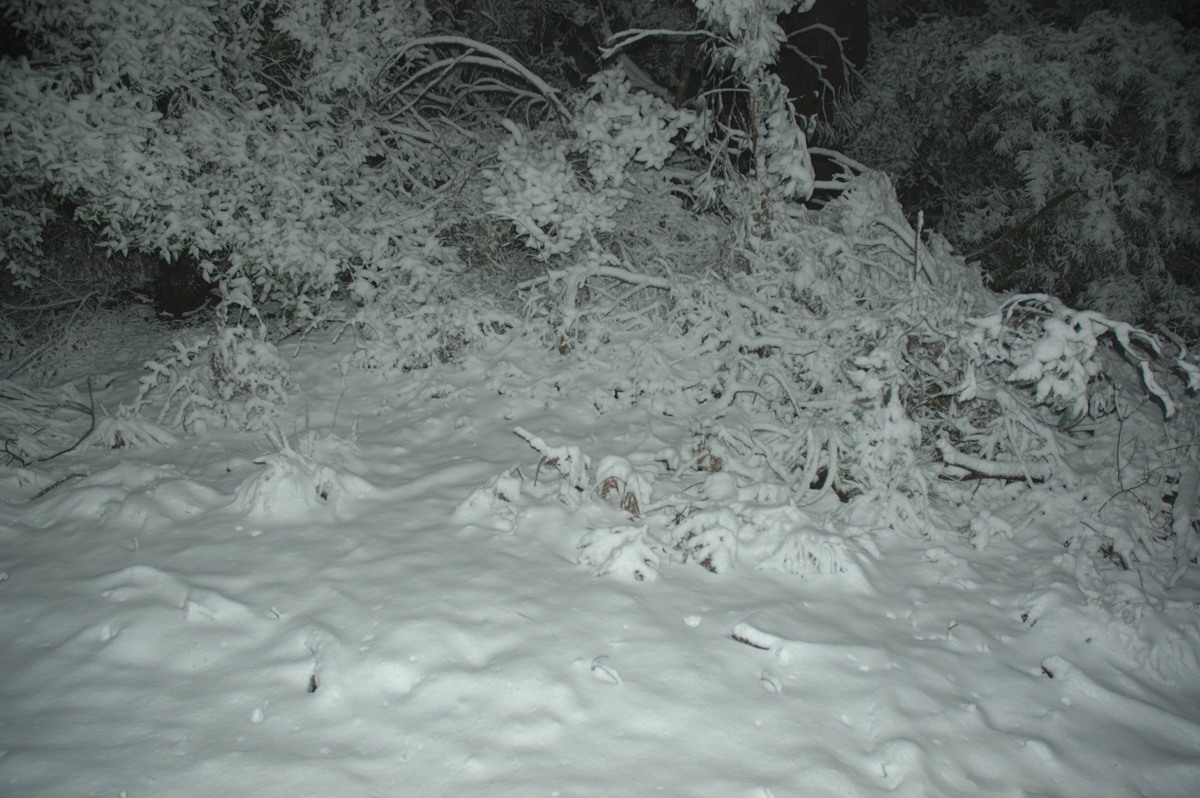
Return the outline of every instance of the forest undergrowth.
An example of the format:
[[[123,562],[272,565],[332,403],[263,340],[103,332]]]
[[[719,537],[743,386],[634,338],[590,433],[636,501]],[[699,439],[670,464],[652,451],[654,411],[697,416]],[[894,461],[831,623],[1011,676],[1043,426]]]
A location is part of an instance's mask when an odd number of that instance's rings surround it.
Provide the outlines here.
[[[55,197],[70,196],[116,247],[199,257],[222,293],[217,310],[148,359],[135,396],[111,411],[89,400],[87,385],[54,385],[11,315],[6,317],[6,358],[29,365],[0,382],[1,464],[48,488],[70,475],[71,453],[88,446],[158,447],[219,425],[266,438],[300,474],[324,474],[283,432],[296,399],[288,378],[287,351],[321,329],[354,338],[354,357],[337,367],[374,369],[383,380],[457,361],[498,339],[537,339],[545,352],[608,377],[612,397],[596,396],[599,414],[634,406],[694,420],[688,445],[635,458],[590,457],[586,442],[521,427],[536,473],[561,480],[560,500],[572,506],[597,497],[625,512],[625,523],[585,533],[579,560],[593,572],[646,580],[675,560],[721,573],[742,564],[805,574],[849,568],[851,550],[871,555],[870,533],[924,536],[949,524],[979,548],[1015,529],[986,509],[1001,500],[1026,506],[1029,517],[1069,502],[1077,522],[1060,540],[1083,594],[1131,620],[1154,608],[1193,606],[1200,597],[1189,585],[1200,550],[1200,368],[1182,340],[1039,294],[996,294],[936,231],[910,225],[887,176],[840,157],[845,173],[823,184],[815,178],[805,137],[779,79],[765,72],[774,6],[734,14],[730,4],[705,3],[700,11],[716,49],[745,83],[750,113],[736,124],[710,107],[680,109],[631,86],[619,68],[602,72],[571,96],[562,96],[510,57],[482,43],[434,32],[419,9],[376,31],[369,8],[356,5],[325,38],[306,39],[320,22],[298,6],[269,25],[220,4],[204,14],[228,13],[227,70],[198,88],[185,60],[205,61],[209,16],[186,19],[199,30],[176,65],[147,50],[135,77],[111,57],[121,38],[81,53],[56,40],[56,20],[30,17],[29,26],[87,69],[6,65],[2,114],[6,172],[22,178],[7,191],[10,270],[27,287],[38,283],[36,227]],[[496,475],[471,501],[498,509],[530,475],[528,467]],[[353,50],[350,33],[365,27],[375,38]],[[819,209],[805,204],[816,188],[833,196]],[[512,100],[503,117],[490,100],[497,92]],[[239,81],[238,69],[258,70],[259,84]],[[39,122],[20,121],[22,110],[37,106]]]

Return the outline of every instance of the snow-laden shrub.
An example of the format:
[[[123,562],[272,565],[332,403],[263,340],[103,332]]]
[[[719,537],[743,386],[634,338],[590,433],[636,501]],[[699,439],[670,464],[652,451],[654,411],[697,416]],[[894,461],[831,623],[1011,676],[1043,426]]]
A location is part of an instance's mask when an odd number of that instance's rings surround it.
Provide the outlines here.
[[[453,515],[456,520],[490,526],[508,532],[514,531],[517,523],[516,503],[520,501],[523,489],[523,476],[519,468],[515,468],[509,471],[495,476],[482,487],[475,490],[458,505]]]
[[[0,466],[17,466],[28,468],[94,447],[112,449],[151,449],[175,443],[173,434],[141,417],[129,406],[121,406],[112,414],[97,406],[88,383],[89,397],[83,397],[68,384],[48,389],[33,389],[5,380],[0,380]]]
[[[43,230],[54,215],[54,210],[47,201],[46,197],[29,185],[22,186],[15,181],[7,181],[0,189],[0,263],[7,267],[8,277],[16,287],[29,288],[41,273],[35,264],[33,255],[39,251]]]
[[[926,210],[957,247],[982,261],[1000,287],[1048,293],[1141,325],[1165,324],[1193,342],[1200,333],[1196,282],[1188,265],[1200,240],[1195,169],[1200,149],[1198,130],[1200,52],[1195,35],[1168,19],[1139,22],[1105,12],[1095,12],[1068,28],[1040,23],[1029,6],[1021,13],[985,12],[982,16],[925,20],[906,29],[876,29],[866,83],[858,99],[847,107],[839,132],[850,154],[896,176],[909,205]]]
[[[611,375],[611,386],[592,400],[598,412],[621,412],[632,405],[677,416],[690,406],[691,438],[669,452],[643,452],[635,462],[661,463],[665,473],[636,469],[642,480],[655,482],[653,504],[642,502],[624,525],[591,528],[581,540],[581,562],[597,573],[618,573],[637,579],[673,560],[720,572],[742,565],[811,574],[855,572],[880,530],[927,535],[923,514],[938,500],[961,501],[960,484],[1021,482],[1052,497],[1066,485],[1092,484],[1090,509],[1106,518],[1129,504],[1154,508],[1156,528],[1139,521],[1137,534],[1107,537],[1086,548],[1101,569],[1112,551],[1165,586],[1191,547],[1190,536],[1148,531],[1172,526],[1171,481],[1197,456],[1192,436],[1200,371],[1180,345],[1094,311],[1076,311],[1045,295],[995,296],[939,236],[910,228],[886,177],[866,172],[818,215],[778,206],[772,239],[755,238],[739,221],[710,218],[741,244],[703,264],[687,256],[638,258],[632,251],[614,263],[578,262],[525,285],[530,311],[551,325],[550,341],[571,341],[569,352],[588,373]],[[596,474],[560,464],[588,463],[587,448],[541,442],[543,476],[551,462],[562,479],[560,499],[576,509],[596,498]]]
[[[945,362],[929,368],[915,384],[914,359],[950,355],[947,351],[973,300],[967,271],[956,277],[947,262],[922,245],[923,259],[911,252],[915,232],[907,227],[883,179],[870,175],[826,210],[827,225],[803,215],[779,218],[774,240],[748,240],[739,251],[726,251],[724,260],[698,265],[683,252],[640,268],[638,258],[611,264],[580,263],[527,285],[531,308],[561,322],[559,340],[575,340],[583,354],[605,360],[609,350],[622,359],[627,390],[652,395],[661,391],[685,392],[712,406],[711,421],[696,435],[723,449],[727,469],[748,458],[747,477],[765,466],[779,482],[797,482],[797,497],[810,502],[809,484],[825,492],[898,488],[923,493],[921,471],[913,468],[912,453],[923,437],[911,414],[927,393],[946,394],[959,378]],[[613,317],[623,318],[628,333],[679,338],[679,350],[712,363],[700,376],[687,371],[673,378],[653,363],[624,355],[625,335],[617,336],[610,325]],[[748,431],[723,421],[724,414],[745,404],[758,404],[774,421]],[[935,274],[960,298],[951,305],[934,296],[925,274]],[[890,204],[877,204],[881,193],[890,197]]]
[[[1094,311],[1078,311],[1066,307],[1057,299],[1044,295],[1017,295],[1006,300],[1002,306],[986,318],[968,320],[977,330],[966,338],[968,345],[979,348],[978,359],[984,362],[1007,362],[1016,367],[1006,380],[1033,391],[1035,403],[1061,412],[1059,427],[1072,427],[1088,415],[1099,416],[1112,408],[1095,406],[1107,398],[1095,396],[1094,387],[1104,366],[1097,353],[1101,337],[1109,335],[1124,357],[1136,365],[1147,392],[1161,404],[1166,418],[1175,415],[1175,399],[1160,383],[1158,376],[1166,367],[1184,380],[1180,388],[1194,392],[1200,388],[1200,368],[1181,357],[1169,356],[1157,338],[1124,322],[1114,321]],[[971,400],[976,394],[975,386],[967,383],[958,398]]]
[[[595,576],[611,575],[638,582],[655,581],[666,551],[662,545],[647,534],[645,528],[637,525],[621,525],[612,527],[601,527],[590,529],[580,537],[578,564],[588,567]]]
[[[695,175],[692,200],[701,208],[719,207],[725,203],[741,204],[747,185],[730,175],[739,169],[755,178],[749,191],[761,208],[754,222],[760,231],[769,235],[772,202],[810,198],[816,180],[807,145],[807,134],[800,124],[783,82],[768,68],[775,63],[786,37],[777,16],[793,10],[808,11],[814,0],[696,0],[701,31],[692,31],[700,50],[699,63],[708,63],[711,86],[696,98],[695,115],[687,120],[685,140],[706,165]],[[604,56],[611,58],[631,46],[668,31],[634,30],[611,36]]]
[[[343,0],[333,3],[322,0],[288,0],[278,5],[278,12],[271,22],[272,29],[287,39],[286,45],[300,50],[295,58],[300,68],[287,76],[291,89],[302,91],[304,96],[343,103],[346,95],[368,97],[376,90],[375,84],[381,79],[381,67],[397,56],[398,49],[429,28],[429,17],[422,0],[390,0],[386,4],[367,0]]]
[[[348,283],[356,283],[355,301],[369,303],[375,294],[387,301],[413,281],[406,261],[439,223],[433,210],[472,168],[471,130],[482,114],[480,101],[506,85],[493,78],[485,90],[458,77],[459,62],[537,84],[537,79],[501,54],[454,37],[422,37],[430,23],[421,3],[329,3],[300,0],[251,7],[235,0],[181,5],[142,0],[134,3],[27,3],[13,19],[38,50],[34,60],[6,60],[0,68],[0,159],[6,268],[27,284],[39,279],[37,240],[50,203],[71,199],[80,221],[94,228],[112,249],[198,257],[212,278],[250,281],[254,304],[279,306],[279,317],[292,329],[320,321]],[[547,102],[544,84],[538,84],[530,102]]]
[[[1027,205],[1007,211],[1010,217],[1042,207],[1060,192],[1076,191],[1078,210],[1058,215],[1039,246],[1037,264],[1017,269],[1024,281],[1056,261],[1068,264],[1049,271],[1054,289],[1074,291],[1129,274],[1145,282],[1142,295],[1098,308],[1142,322],[1157,318],[1157,309],[1146,304],[1145,293],[1152,285],[1170,284],[1166,259],[1175,248],[1193,248],[1200,244],[1196,182],[1189,175],[1200,161],[1200,134],[1195,123],[1200,112],[1200,89],[1193,78],[1200,68],[1200,44],[1173,22],[1134,23],[1127,18],[1097,12],[1070,31],[1045,30],[1025,37],[995,35],[969,55],[964,76],[987,103],[973,130],[1021,175]],[[1005,232],[983,221],[983,212],[963,218],[963,237],[978,242]],[[1184,317],[1184,329],[1195,338],[1198,319]]]
[[[612,231],[614,225],[613,218],[625,200],[619,188],[614,186],[592,188],[581,181],[568,159],[568,146],[551,133],[536,145],[532,135],[522,130],[514,123],[508,123],[513,138],[501,146],[498,154],[499,168],[488,173],[489,182],[484,195],[491,201],[494,213],[512,221],[519,236],[544,259],[568,253],[586,238]]]
[[[263,470],[245,479],[238,487],[236,502],[238,508],[252,518],[267,518],[284,520],[310,517],[314,511],[335,505],[345,489],[337,471],[330,465],[315,458],[310,447],[293,448],[284,436],[277,432],[270,436],[278,451],[255,458],[255,464],[263,466]]]
[[[272,105],[262,86],[213,107],[183,107],[176,118],[162,118],[147,97],[117,85],[92,96],[72,96],[73,88],[58,82],[41,87],[38,72],[28,69],[3,80],[5,115],[12,114],[6,135],[6,173],[52,181],[55,193],[77,199],[79,219],[98,227],[110,247],[119,250],[140,250],[173,257],[187,250],[197,254],[227,252],[232,276],[241,275],[255,282],[258,297],[282,302],[298,324],[320,317],[344,270],[387,249],[390,232],[383,220],[411,214],[411,206],[395,200],[397,175],[366,166],[372,145],[366,132],[295,105]],[[35,275],[37,267],[27,260],[17,273]],[[21,170],[9,165],[19,157]]]
[[[523,439],[540,455],[535,472],[539,476],[543,469],[558,475],[558,495],[561,502],[572,506],[579,506],[588,495],[592,480],[591,459],[578,446],[551,444],[535,434],[518,427],[513,432]]]
[[[35,58],[0,63],[0,228],[4,268],[16,283],[32,288],[48,281],[40,242],[45,222],[64,199],[111,250],[194,257],[231,303],[253,317],[247,326],[227,315],[231,326],[178,342],[176,352],[155,363],[137,404],[161,400],[163,416],[199,430],[206,418],[258,429],[284,405],[285,372],[269,341],[328,320],[348,324],[364,343],[358,360],[372,366],[414,368],[446,360],[512,325],[499,305],[464,296],[462,258],[438,242],[439,210],[475,171],[482,118],[492,119],[491,98],[508,91],[514,112],[555,101],[546,85],[502,53],[460,37],[426,36],[430,21],[422,3],[290,1],[263,5],[224,0],[201,4],[89,2],[25,2],[12,16],[35,50]],[[535,91],[515,96],[505,80],[533,85]]]
[[[764,73],[748,79],[740,88],[716,90],[701,103],[695,122],[689,126],[687,142],[707,163],[707,168],[696,182],[696,201],[701,208],[721,207],[727,204],[736,207],[748,201],[758,204],[758,212],[753,218],[755,233],[769,238],[774,204],[781,202],[805,201],[811,197],[816,184],[806,131],[800,125],[786,87],[775,73]],[[733,172],[735,163],[753,180],[747,182]],[[722,58],[723,49],[717,48],[714,58]],[[732,91],[732,100],[722,97],[726,91]]]
[[[231,309],[223,304],[219,309],[213,331],[208,334],[195,334],[174,340],[173,349],[144,364],[150,373],[141,378],[133,409],[139,411],[158,405],[157,423],[181,427],[190,433],[202,434],[210,423],[220,426],[232,425],[246,430],[266,430],[287,407],[289,383],[285,367],[274,345],[268,341],[266,327],[252,308]]]
[[[630,182],[644,169],[660,169],[676,149],[671,139],[691,121],[691,115],[643,92],[633,91],[619,70],[609,70],[591,78],[592,89],[578,97],[565,137],[552,128],[538,132],[523,129],[514,122],[505,122],[512,136],[499,146],[497,167],[484,173],[488,181],[484,194],[495,214],[512,222],[518,235],[545,260],[564,255],[615,229],[617,215],[630,200]]]
[[[506,332],[518,322],[511,310],[496,296],[494,284],[482,279],[485,275],[468,267],[459,248],[444,245],[438,235],[419,222],[407,224],[395,223],[392,230],[397,234],[375,258],[359,264],[345,275],[349,279],[343,287],[344,300],[326,319],[341,326],[342,334],[355,336],[358,343],[353,361],[368,368],[412,370],[452,361],[486,341]]]
[[[711,30],[724,39],[723,45],[736,70],[741,77],[747,79],[760,75],[777,60],[779,49],[787,36],[777,21],[780,15],[792,11],[805,12],[812,8],[815,0],[739,0],[732,2],[725,0],[695,0],[700,20]]]
[[[89,411],[87,400],[69,385],[53,389],[35,389],[7,380],[0,380],[0,465],[26,465],[70,448],[87,429],[86,421]]]

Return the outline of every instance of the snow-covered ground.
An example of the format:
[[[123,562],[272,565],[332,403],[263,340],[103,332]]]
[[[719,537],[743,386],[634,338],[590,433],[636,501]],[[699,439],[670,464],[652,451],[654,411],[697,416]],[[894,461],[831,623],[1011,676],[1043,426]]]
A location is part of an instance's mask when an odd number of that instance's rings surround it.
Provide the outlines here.
[[[1076,497],[986,483],[968,506],[932,506],[916,531],[887,529],[886,507],[854,527],[831,528],[825,508],[772,508],[759,497],[757,513],[799,540],[791,569],[766,568],[749,535],[735,566],[715,575],[695,563],[645,563],[656,553],[628,532],[634,514],[595,480],[578,491],[518,433],[621,475],[622,487],[638,483],[641,505],[690,491],[735,507],[746,499],[736,479],[711,467],[667,469],[673,452],[695,451],[690,425],[705,406],[662,408],[621,395],[612,373],[515,335],[456,364],[405,373],[343,368],[351,343],[309,339],[288,350],[293,388],[282,441],[219,428],[160,447],[88,448],[29,469],[6,467],[0,477],[0,787],[2,795],[209,798],[213,796],[797,796],[1195,796],[1200,788],[1200,637],[1196,605],[1187,599],[1119,617],[1083,589],[1087,560],[1062,546]],[[133,396],[149,328],[130,323],[97,337],[68,375],[79,388],[93,375],[97,405],[111,408]]]

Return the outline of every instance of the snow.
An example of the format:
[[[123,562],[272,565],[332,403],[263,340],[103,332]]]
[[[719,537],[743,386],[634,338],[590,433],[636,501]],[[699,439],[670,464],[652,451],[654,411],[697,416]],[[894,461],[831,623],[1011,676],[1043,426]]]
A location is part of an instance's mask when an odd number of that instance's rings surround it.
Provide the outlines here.
[[[1088,591],[1090,559],[1062,544],[1080,497],[1049,487],[982,485],[970,506],[931,506],[915,515],[888,501],[839,517],[832,493],[817,507],[772,506],[693,447],[692,425],[706,406],[664,408],[617,391],[623,376],[514,334],[457,363],[409,372],[346,368],[352,343],[312,337],[285,350],[293,388],[286,423],[269,436],[213,428],[201,437],[143,437],[125,448],[88,447],[33,468],[0,471],[0,792],[7,796],[519,796],[1192,796],[1200,782],[1200,640],[1193,592],[1124,617]],[[113,408],[135,396],[146,336],[169,336],[147,322],[101,329],[69,375],[82,397],[85,375],[97,373],[96,405]],[[658,500],[690,490],[715,505],[687,519],[719,567],[667,545],[669,531],[638,519]]]

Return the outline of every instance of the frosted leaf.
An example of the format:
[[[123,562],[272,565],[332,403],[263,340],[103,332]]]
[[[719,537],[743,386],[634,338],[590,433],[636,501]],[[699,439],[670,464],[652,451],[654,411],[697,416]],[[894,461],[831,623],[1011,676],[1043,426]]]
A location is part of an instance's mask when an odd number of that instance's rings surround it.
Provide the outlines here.
[[[602,500],[627,512],[633,520],[641,517],[643,508],[649,508],[653,494],[653,482],[651,476],[639,474],[625,457],[607,456],[601,460],[594,470],[597,494]]]
[[[738,538],[739,520],[731,509],[720,509],[699,511],[682,520],[670,533],[673,544],[683,562],[694,562],[712,573],[724,573],[731,570],[736,561],[739,544]]]

